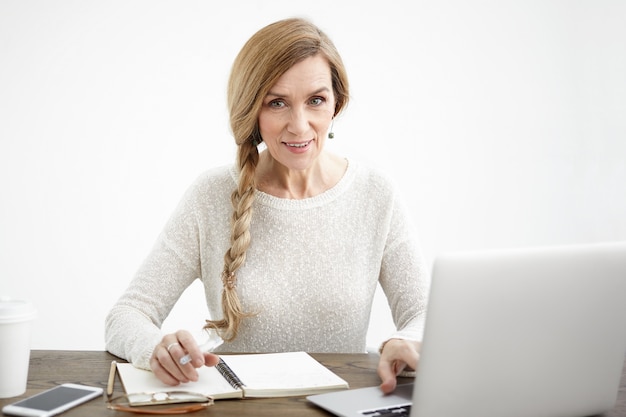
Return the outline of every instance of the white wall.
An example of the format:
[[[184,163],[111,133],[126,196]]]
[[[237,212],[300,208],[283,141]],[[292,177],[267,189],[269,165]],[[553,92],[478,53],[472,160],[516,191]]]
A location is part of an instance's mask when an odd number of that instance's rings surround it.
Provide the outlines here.
[[[0,5],[0,294],[31,299],[40,311],[32,341],[35,349],[103,349],[103,319],[138,267],[186,187],[202,170],[235,158],[225,110],[225,85],[232,60],[246,39],[259,28],[275,20],[296,15],[310,18],[333,38],[345,60],[352,83],[352,101],[343,117],[336,122],[332,150],[376,164],[387,170],[405,190],[428,259],[445,250],[574,243],[626,239],[626,79],[626,3],[618,0],[388,2],[286,1],[91,1],[1,0]],[[196,329],[206,316],[199,288],[193,286],[166,326]],[[375,306],[370,345],[375,345],[389,330],[389,317],[382,297]]]

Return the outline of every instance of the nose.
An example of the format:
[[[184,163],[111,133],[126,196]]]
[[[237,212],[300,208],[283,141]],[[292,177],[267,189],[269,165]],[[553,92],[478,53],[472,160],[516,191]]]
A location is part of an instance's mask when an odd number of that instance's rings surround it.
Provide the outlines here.
[[[309,127],[309,122],[308,117],[305,110],[298,108],[291,108],[290,115],[287,127],[287,130],[291,133],[298,136],[302,135],[308,131]]]

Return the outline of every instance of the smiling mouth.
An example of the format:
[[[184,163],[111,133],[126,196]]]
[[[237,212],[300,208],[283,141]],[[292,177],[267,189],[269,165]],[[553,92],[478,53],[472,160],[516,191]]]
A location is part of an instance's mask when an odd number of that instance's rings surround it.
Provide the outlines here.
[[[301,143],[284,143],[286,146],[294,148],[303,148],[309,145],[312,141],[312,140],[309,141]]]

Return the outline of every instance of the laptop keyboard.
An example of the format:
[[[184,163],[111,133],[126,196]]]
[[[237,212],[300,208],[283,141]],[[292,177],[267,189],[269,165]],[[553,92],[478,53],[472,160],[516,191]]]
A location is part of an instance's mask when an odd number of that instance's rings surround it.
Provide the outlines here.
[[[394,406],[394,407],[371,410],[361,412],[364,416],[371,417],[409,417],[411,408],[411,405],[407,405],[403,406]]]

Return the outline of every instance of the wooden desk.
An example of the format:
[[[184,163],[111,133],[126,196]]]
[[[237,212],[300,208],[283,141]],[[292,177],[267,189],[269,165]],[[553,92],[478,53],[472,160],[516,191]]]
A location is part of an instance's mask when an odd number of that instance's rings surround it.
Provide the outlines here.
[[[100,351],[32,351],[31,356],[27,392],[18,398],[0,399],[0,407],[59,384],[70,382],[98,386],[105,388],[111,360],[120,360],[109,353]],[[231,400],[219,400],[205,411],[189,414],[189,416],[219,416],[223,417],[234,416],[271,416],[275,417],[286,416],[329,416],[329,414],[312,405],[303,397],[291,397],[287,398]],[[319,361],[346,380],[354,388],[378,385],[380,382],[375,370],[379,357],[374,354],[311,354]],[[132,416],[136,414],[111,411],[107,409],[102,399],[98,398],[62,414],[68,417]],[[614,409],[604,416],[609,417],[626,417],[626,362],[622,372],[622,378],[618,400]],[[115,389],[116,393],[124,392],[117,377]],[[401,378],[400,383],[410,382],[412,379]]]
[[[0,407],[62,383],[79,383],[106,388],[111,361],[120,359],[106,352],[98,351],[63,351],[42,350],[31,352],[27,392],[18,398],[0,399]],[[289,397],[285,398],[232,400],[219,400],[205,411],[189,414],[189,416],[218,416],[222,417],[235,416],[271,416],[275,417],[286,416],[329,416],[329,414],[311,404],[303,397]],[[319,361],[346,380],[352,388],[378,385],[380,381],[375,371],[379,355],[371,354],[311,354]],[[89,417],[112,416],[138,416],[133,414],[108,410],[102,399],[98,398],[62,414],[67,417],[76,416]],[[123,391],[118,374],[116,378],[115,393],[120,395]],[[411,379],[403,378],[401,382],[410,382]]]

